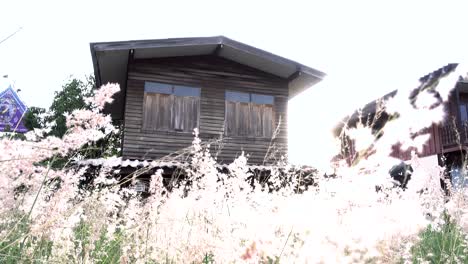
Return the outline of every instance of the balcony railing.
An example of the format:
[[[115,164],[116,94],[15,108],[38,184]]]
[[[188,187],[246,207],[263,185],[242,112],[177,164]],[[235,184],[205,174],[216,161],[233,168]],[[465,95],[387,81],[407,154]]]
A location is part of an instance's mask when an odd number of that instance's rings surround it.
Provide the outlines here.
[[[468,143],[468,121],[467,123],[466,121],[461,124],[456,124],[456,122],[449,122],[444,125],[440,127],[441,138],[442,144],[444,147],[453,146],[460,144]]]

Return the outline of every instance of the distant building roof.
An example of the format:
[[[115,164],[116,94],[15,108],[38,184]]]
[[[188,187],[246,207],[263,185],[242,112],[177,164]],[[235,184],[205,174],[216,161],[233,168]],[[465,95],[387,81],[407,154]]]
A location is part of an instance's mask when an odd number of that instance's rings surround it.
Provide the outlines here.
[[[24,133],[28,131],[24,126],[23,121],[24,115],[27,110],[27,108],[23,102],[20,99],[16,92],[10,84],[7,89],[0,93],[0,133],[8,129],[13,132]]]
[[[355,111],[352,115],[347,118],[343,119],[344,122],[339,123],[334,129],[334,134],[338,135],[346,122],[348,126],[354,126],[359,121],[361,117],[365,119],[377,111],[377,103],[380,101],[385,101],[389,99],[394,97],[398,93],[398,89],[397,89],[367,104],[361,109],[359,111]],[[420,78],[419,77],[420,86],[412,91],[409,100],[413,99],[419,92],[431,86],[437,82],[448,74],[452,72],[457,68],[458,64],[454,63],[450,63]],[[459,83],[463,78],[461,77]]]
[[[111,42],[91,43],[90,45],[97,85],[99,86],[108,82],[118,82],[123,90],[125,90],[128,59],[131,54],[136,59],[158,58],[184,56],[214,55],[263,71],[288,80],[290,97],[295,95],[312,86],[323,79],[325,75],[323,72],[271,53],[230,39],[223,36],[218,36],[214,37],[182,38],[147,40],[140,40]],[[118,93],[114,98],[116,99],[106,112],[110,112],[115,119],[121,119],[123,112],[123,93]]]

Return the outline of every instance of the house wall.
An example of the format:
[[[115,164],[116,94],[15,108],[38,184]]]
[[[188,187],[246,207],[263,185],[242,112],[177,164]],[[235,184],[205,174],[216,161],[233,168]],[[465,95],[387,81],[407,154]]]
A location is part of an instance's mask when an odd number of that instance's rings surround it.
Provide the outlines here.
[[[463,93],[457,93],[456,89],[450,96],[448,102],[445,106],[446,117],[443,123],[440,127],[440,132],[442,140],[443,150],[439,153],[446,152],[450,152],[459,149],[459,143],[465,142],[467,137],[466,134],[465,125],[461,123],[460,116],[459,103],[464,103],[468,102],[468,96]]]
[[[425,131],[429,134],[429,138],[427,142],[423,146],[421,152],[417,152],[419,157],[426,157],[441,153],[442,153],[442,147],[439,126],[434,124]],[[393,145],[393,151],[391,154],[392,157],[398,158],[402,160],[411,160],[411,151],[414,149],[404,150],[406,151],[401,150],[399,145]]]
[[[438,125],[434,124],[425,131],[429,134],[429,139],[423,146],[421,151],[417,153],[420,158],[425,157],[432,156],[437,154],[442,153],[442,145],[440,133],[440,129]],[[345,150],[338,159],[345,159],[348,164],[352,164],[356,158],[355,142],[348,137],[342,139],[342,146],[345,146],[344,149]],[[402,160],[406,161],[411,159],[411,152],[416,149],[411,148],[406,150],[401,150],[401,144],[396,144],[392,146],[392,151],[389,156]]]
[[[434,124],[426,130],[430,137],[424,145],[422,151],[417,155],[420,157],[428,157],[437,154],[447,153],[455,151],[460,152],[459,140],[465,144],[468,144],[468,133],[460,123],[459,103],[468,103],[468,90],[464,90],[464,92],[454,89],[449,96],[448,101],[444,105],[446,115],[444,121],[440,124],[436,125]],[[351,165],[356,157],[356,153],[354,147],[354,142],[348,138],[342,139],[342,144],[345,148],[342,154],[335,159],[345,159]],[[399,144],[395,144],[392,148],[391,156],[403,160],[407,160],[411,159],[411,149],[402,151]],[[372,123],[374,117],[371,113],[369,117],[369,123]],[[381,118],[383,123],[386,123],[386,118]],[[339,133],[338,129],[335,134]],[[454,122],[456,126],[454,127]]]
[[[192,133],[176,132],[164,132],[146,131],[142,129],[144,86],[145,81],[176,84],[201,87],[199,124],[200,138],[205,141],[224,137],[222,144],[213,144],[211,148],[213,153],[221,163],[230,162],[243,151],[250,155],[249,163],[256,164],[262,164],[266,153],[272,143],[276,145],[280,155],[287,152],[287,119],[288,85],[286,80],[240,64],[213,56],[198,56],[196,57],[179,57],[141,60],[132,58],[129,62],[126,97],[125,102],[125,114],[123,144],[122,154],[123,158],[136,159],[158,159],[186,147],[190,146],[193,139]],[[237,137],[228,138],[224,136],[225,102],[225,90],[271,95],[274,95],[274,125],[279,128],[279,133],[273,141],[269,138],[259,138]]]
[[[459,116],[458,118],[459,112],[459,100],[460,102],[464,101],[468,101],[468,97],[462,94],[458,93],[458,98],[456,91],[455,91],[450,94],[447,104],[446,102],[446,108],[445,108],[447,115],[446,121],[452,121],[448,119],[450,118],[454,118],[457,123],[459,118]]]

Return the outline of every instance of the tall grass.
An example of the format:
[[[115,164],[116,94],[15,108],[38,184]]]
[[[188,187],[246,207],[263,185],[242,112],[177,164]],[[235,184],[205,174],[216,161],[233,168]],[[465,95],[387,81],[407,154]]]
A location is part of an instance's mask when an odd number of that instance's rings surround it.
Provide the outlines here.
[[[450,261],[464,263],[467,239],[468,193],[462,189],[452,192],[449,203],[438,182],[443,175],[443,168],[427,168],[421,165],[416,154],[411,161],[414,171],[406,189],[397,188],[387,172],[394,162],[387,153],[393,134],[365,140],[358,147],[367,154],[354,166],[338,166],[333,176],[314,175],[312,185],[302,189],[303,177],[288,164],[280,163],[268,169],[271,173],[268,182],[249,181],[254,176],[247,163],[247,157],[242,155],[229,165],[227,170],[219,170],[207,144],[202,144],[196,130],[187,165],[181,168],[186,176],[167,190],[163,180],[162,171],[149,165],[118,181],[114,176],[114,168],[105,162],[92,178],[87,168],[68,166],[72,161],[75,152],[88,142],[97,140],[114,130],[110,125],[110,119],[99,113],[116,89],[112,86],[106,86],[96,93],[94,111],[77,111],[68,115],[69,132],[61,139],[41,136],[41,131],[30,132],[25,141],[2,139],[0,145],[0,262],[5,263],[398,263]],[[149,195],[144,197],[131,187],[143,171],[152,173],[149,183]],[[399,126],[405,133],[416,128],[410,118],[401,115],[397,124],[390,123],[390,132]],[[53,163],[65,157],[69,159],[62,168]],[[414,146],[420,141],[410,138],[404,142]],[[354,135],[369,135],[368,130]],[[426,126],[435,121],[428,117]]]
[[[424,261],[427,261],[431,263],[468,263],[468,244],[467,234],[455,223],[449,219],[449,216],[446,216],[445,224],[436,230],[432,226],[428,226],[420,235],[420,239],[411,249],[413,263],[420,263]]]

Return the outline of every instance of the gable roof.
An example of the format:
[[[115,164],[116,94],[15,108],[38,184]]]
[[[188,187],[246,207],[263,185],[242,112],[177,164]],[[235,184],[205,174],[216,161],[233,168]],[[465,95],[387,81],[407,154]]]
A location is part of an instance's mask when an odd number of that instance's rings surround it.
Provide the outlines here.
[[[292,97],[317,83],[325,77],[324,73],[310,67],[268,52],[233,40],[223,36],[217,36],[215,37],[181,38],[108,42],[90,43],[92,57],[97,86],[110,82],[116,82],[120,84],[122,91],[126,89],[126,80],[127,66],[130,54],[136,59],[158,58],[182,56],[214,55],[263,71],[288,80],[290,97]],[[123,112],[123,93],[118,93],[115,97],[114,103],[106,110],[112,114],[114,119],[121,119]]]
[[[16,132],[23,133],[28,131],[24,126],[22,121],[24,117],[24,113],[27,111],[27,107],[25,105],[21,100],[11,85],[7,89],[0,93],[0,131],[3,132],[7,126],[8,127]]]

